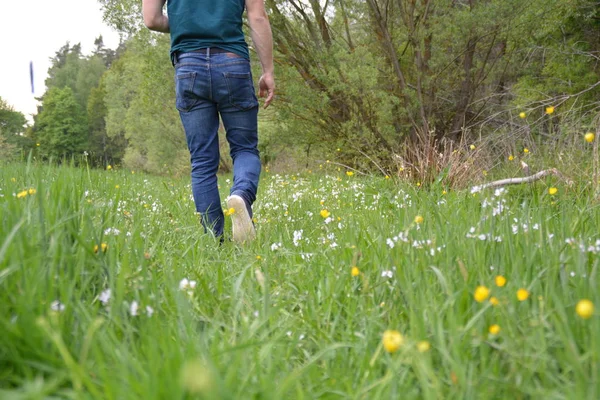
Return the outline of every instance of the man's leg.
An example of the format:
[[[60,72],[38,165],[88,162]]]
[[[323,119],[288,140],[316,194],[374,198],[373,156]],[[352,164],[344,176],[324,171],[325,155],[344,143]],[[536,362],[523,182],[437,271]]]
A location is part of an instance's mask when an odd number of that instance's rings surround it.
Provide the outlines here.
[[[230,145],[230,154],[232,158],[234,166],[234,176],[233,185],[230,191],[230,195],[237,195],[243,198],[247,205],[249,210],[250,216],[252,216],[251,206],[256,199],[261,168],[258,146],[257,123],[257,114],[258,108],[254,108],[249,110],[221,113],[221,117],[225,126],[227,139]]]
[[[229,54],[215,55],[211,78],[213,85],[213,97],[218,105],[218,109],[226,131],[226,136],[230,146],[230,152],[234,166],[234,180],[228,200],[228,207],[236,209],[233,215],[233,239],[237,242],[244,242],[252,240],[255,236],[251,207],[256,198],[261,168],[258,147],[257,121],[258,111],[258,101],[255,94],[249,61],[233,54]]]
[[[217,174],[219,163],[219,151],[218,132],[219,122],[216,106],[212,106],[188,112],[180,112],[181,118],[186,134],[186,139],[190,153],[192,190],[197,212],[201,213],[204,229],[211,228],[217,237],[222,236],[224,221],[217,181]]]
[[[221,113],[230,146],[230,152],[234,166],[234,182],[227,200],[228,208],[233,208],[235,211],[232,217],[233,240],[239,243],[248,242],[255,238],[255,230],[252,220],[252,205],[256,198],[261,167],[258,149],[257,127],[257,107],[252,110]]]

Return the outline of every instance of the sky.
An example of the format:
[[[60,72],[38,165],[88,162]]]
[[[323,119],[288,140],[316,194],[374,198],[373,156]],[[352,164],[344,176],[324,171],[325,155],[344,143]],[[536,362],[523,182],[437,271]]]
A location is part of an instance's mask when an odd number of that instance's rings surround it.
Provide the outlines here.
[[[94,47],[94,40],[101,34],[106,47],[115,49],[119,42],[119,34],[103,22],[99,3],[95,0],[0,0],[2,20],[0,24],[0,96],[17,111],[21,112],[32,122],[31,114],[36,113],[38,103],[35,99],[43,94],[46,88],[44,83],[50,64],[50,59],[68,41],[72,44],[81,43],[83,55],[89,55]],[[35,93],[32,94],[29,71],[29,62],[33,63]]]

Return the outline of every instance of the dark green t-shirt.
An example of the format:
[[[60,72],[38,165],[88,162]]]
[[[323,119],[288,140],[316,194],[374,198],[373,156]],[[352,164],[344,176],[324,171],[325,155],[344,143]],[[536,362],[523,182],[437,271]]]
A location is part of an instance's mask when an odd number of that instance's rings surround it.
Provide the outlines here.
[[[242,20],[245,7],[245,0],[168,0],[167,7],[171,39],[171,56],[176,52],[188,52],[210,47],[217,47],[232,52],[249,59],[249,53],[242,27]]]

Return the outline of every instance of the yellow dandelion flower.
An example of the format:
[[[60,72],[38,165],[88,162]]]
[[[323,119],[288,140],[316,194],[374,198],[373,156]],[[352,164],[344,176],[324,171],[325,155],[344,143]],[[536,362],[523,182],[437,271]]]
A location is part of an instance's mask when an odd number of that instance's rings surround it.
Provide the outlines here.
[[[36,189],[32,188],[31,188],[28,190],[28,194],[31,195],[35,194],[37,191]]]
[[[523,119],[527,117],[525,116],[527,116],[525,112],[520,112],[519,115],[520,118]]]
[[[424,219],[422,216],[418,215],[417,215],[414,220],[414,221],[416,224],[420,224],[423,223]]]
[[[383,334],[382,343],[383,341],[383,346],[387,352],[392,353],[396,352],[400,348],[404,342],[404,337],[398,331],[394,330],[386,330]]]
[[[224,214],[227,216],[230,216],[236,213],[235,212],[236,210],[234,208],[230,208],[226,210]]]
[[[584,138],[586,142],[591,143],[595,140],[595,134],[591,132],[584,134]]]
[[[529,291],[523,288],[520,288],[517,292],[517,297],[519,301],[524,301],[528,299],[530,294]]]
[[[108,248],[108,245],[105,243],[101,243],[101,245],[100,246],[96,245],[94,245],[93,251],[95,252],[93,253],[98,253],[98,252],[101,248],[102,252],[106,252]]]
[[[445,191],[444,189],[442,192],[442,195],[446,195],[447,193],[446,189]]]
[[[499,325],[495,324],[494,324],[489,327],[489,333],[492,335],[497,335],[499,333],[501,329]]]
[[[528,148],[524,148],[524,150],[523,150],[525,154],[531,153],[530,152]]]
[[[390,176],[389,175],[385,175],[385,179],[390,179]]]
[[[351,276],[354,277],[358,276],[360,273],[360,271],[358,267],[354,266],[353,268],[352,266],[351,272]]]
[[[557,194],[558,190],[556,187],[551,187],[548,189],[548,193],[551,195],[553,195]]]
[[[421,186],[421,182],[417,182],[416,186],[419,187]]]
[[[594,312],[594,307],[593,303],[589,300],[585,299],[582,299],[577,303],[576,308],[576,312],[579,316],[580,317],[584,319],[588,319],[591,318]]]
[[[120,188],[120,185],[115,185],[115,188],[118,189]]]
[[[260,261],[261,259],[262,261],[262,258],[259,254],[258,256],[257,254],[256,259]]]
[[[352,171],[346,171],[346,175],[350,177],[354,175],[354,172]]]
[[[337,152],[341,152],[341,149],[339,148],[337,148]]]
[[[40,145],[40,143],[36,143],[36,146],[39,147]]]
[[[471,143],[470,148],[471,150],[475,150],[476,148],[476,146],[472,144]]]
[[[417,346],[417,350],[422,353],[424,353],[430,350],[430,343],[427,341],[419,341],[416,346]]]
[[[490,289],[485,286],[479,285],[476,289],[474,293],[474,299],[478,302],[480,303],[484,301],[489,297],[490,293]]]
[[[548,114],[549,115],[554,113],[555,109],[555,107],[553,106],[547,106],[545,110],[546,114]]]
[[[495,277],[495,282],[498,287],[504,287],[507,281],[505,277],[501,275],[499,275]]]
[[[514,160],[514,156],[513,155],[509,155],[508,159],[509,161],[513,161]]]
[[[490,300],[489,300],[492,305],[492,306],[496,306],[499,305],[499,300],[495,297],[491,297]]]
[[[27,196],[28,192],[29,191],[26,190],[22,191],[16,194],[17,198],[23,198]]]
[[[325,219],[329,217],[330,216],[330,212],[326,209],[322,209],[320,213],[321,217]]]
[[[107,165],[106,170],[112,170],[112,166],[111,165]]]

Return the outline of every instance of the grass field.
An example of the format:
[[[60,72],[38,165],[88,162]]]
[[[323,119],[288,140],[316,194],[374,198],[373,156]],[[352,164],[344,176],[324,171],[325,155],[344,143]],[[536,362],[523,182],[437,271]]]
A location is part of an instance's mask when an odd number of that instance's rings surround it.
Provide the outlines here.
[[[187,177],[174,180],[114,169],[105,171],[31,164],[2,165],[0,172],[0,399],[72,398],[77,399],[346,399],[446,398],[475,399],[600,399],[600,317],[583,299],[600,306],[600,207],[585,184],[568,187],[552,178],[529,185],[475,193],[406,186],[390,179],[349,176],[343,171],[282,176],[264,173],[256,209],[258,241],[241,248],[229,242],[221,246],[200,230]],[[227,176],[220,179],[222,194],[228,193]]]

